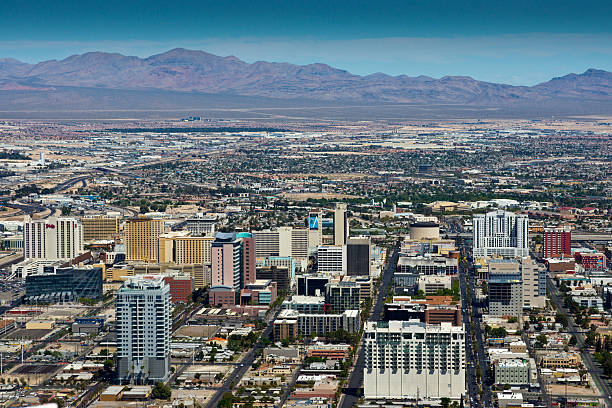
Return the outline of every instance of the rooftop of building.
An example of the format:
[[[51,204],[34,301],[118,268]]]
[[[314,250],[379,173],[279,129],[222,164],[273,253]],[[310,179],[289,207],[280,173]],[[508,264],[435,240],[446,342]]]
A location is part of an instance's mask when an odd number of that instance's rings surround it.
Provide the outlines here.
[[[311,296],[297,295],[293,295],[290,300],[286,300],[282,303],[295,304],[322,304],[326,301],[325,300],[324,296]]]
[[[507,359],[503,360],[500,360],[497,365],[501,368],[523,367],[527,367],[529,366],[529,362],[525,360],[521,359]]]
[[[269,280],[263,279],[258,279],[254,281],[256,282],[250,283],[245,285],[245,289],[256,290],[262,290],[267,289],[272,285],[273,281],[268,279]]]
[[[523,397],[523,393],[518,393],[511,391],[505,391],[497,393],[497,395],[498,399],[507,400],[521,400],[522,402]]]
[[[159,275],[135,275],[137,276],[132,276],[127,279],[119,290],[119,291],[132,290],[157,289],[162,288],[167,285],[166,284],[163,276]]]
[[[411,222],[410,227],[417,228],[426,228],[439,227],[439,224],[435,222],[431,221],[420,221],[422,222],[418,222],[412,223]]]
[[[429,324],[421,322],[417,320],[409,320],[405,321],[390,321],[386,322],[382,321],[374,322],[370,321],[366,322],[365,331],[382,331],[391,332],[395,331],[400,332],[404,330],[408,330],[431,333],[444,333],[448,332],[457,333],[464,333],[464,329],[463,326],[454,326],[449,322],[442,322],[438,324]]]

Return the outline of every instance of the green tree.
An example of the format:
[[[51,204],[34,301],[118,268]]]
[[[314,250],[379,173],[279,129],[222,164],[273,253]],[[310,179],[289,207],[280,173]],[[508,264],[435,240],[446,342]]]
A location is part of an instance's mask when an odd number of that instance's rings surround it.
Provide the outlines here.
[[[548,342],[547,340],[547,336],[544,334],[540,334],[535,338],[536,342],[536,346],[540,348],[544,347]]]
[[[217,406],[217,408],[232,408],[235,399],[232,393],[231,392],[227,392],[223,394],[223,395]]]
[[[112,371],[114,366],[114,362],[112,360],[108,359],[104,361],[104,368],[102,368],[106,371]]]
[[[152,390],[152,396],[157,399],[168,400],[170,399],[172,393],[170,387],[161,382],[157,382]]]
[[[491,337],[496,338],[505,338],[507,334],[507,332],[505,328],[503,327],[499,327],[491,329],[490,333]]]
[[[555,322],[560,324],[565,328],[567,328],[568,324],[568,320],[567,316],[561,313],[557,313],[555,317]]]

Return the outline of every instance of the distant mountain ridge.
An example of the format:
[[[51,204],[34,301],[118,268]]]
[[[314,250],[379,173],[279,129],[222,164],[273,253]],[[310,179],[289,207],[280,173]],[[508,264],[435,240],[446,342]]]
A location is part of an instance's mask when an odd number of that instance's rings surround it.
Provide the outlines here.
[[[356,101],[372,103],[434,103],[491,106],[526,103],[551,103],[560,99],[579,102],[585,100],[612,102],[612,72],[590,69],[581,74],[570,74],[533,86],[516,86],[486,82],[463,76],[446,76],[437,80],[426,76],[410,77],[405,75],[391,76],[381,73],[361,76],[320,63],[301,66],[288,63],[275,63],[260,61],[249,64],[233,56],[223,57],[204,52],[177,48],[164,53],[142,58],[115,53],[93,52],[71,56],[62,60],[50,60],[31,65],[9,58],[0,59],[0,91],[33,90],[52,92],[57,87],[90,88],[122,90],[156,90],[285,99],[304,99],[343,102]]]

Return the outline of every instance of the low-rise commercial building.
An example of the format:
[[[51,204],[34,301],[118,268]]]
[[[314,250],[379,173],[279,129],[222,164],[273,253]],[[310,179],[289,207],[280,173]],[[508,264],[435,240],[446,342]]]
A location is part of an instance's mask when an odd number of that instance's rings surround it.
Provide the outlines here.
[[[277,289],[276,282],[269,280],[256,280],[255,282],[247,284],[240,292],[240,305],[269,305],[275,301],[277,297]]]
[[[529,363],[527,360],[519,359],[504,359],[506,360],[501,360],[494,364],[494,368],[495,384],[502,385],[510,385],[515,386],[530,385],[530,372],[531,368]]]
[[[403,256],[398,259],[397,271],[401,273],[410,273],[420,275],[454,275],[458,273],[458,260],[454,258],[449,258],[437,256],[419,256],[409,257]]]
[[[418,277],[418,290],[423,292],[427,295],[433,295],[446,289],[450,290],[452,286],[452,277],[448,275],[438,276],[440,275],[426,275]]]
[[[44,273],[40,274],[30,275],[26,277],[26,290],[25,301],[31,303],[52,303],[66,301],[72,301],[84,298],[87,299],[100,299],[102,295],[102,269],[98,267],[74,267],[62,268],[46,267]]]

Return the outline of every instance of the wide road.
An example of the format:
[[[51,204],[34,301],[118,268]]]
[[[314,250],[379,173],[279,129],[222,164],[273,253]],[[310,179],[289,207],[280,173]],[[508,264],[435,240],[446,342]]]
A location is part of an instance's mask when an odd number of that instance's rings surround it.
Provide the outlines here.
[[[492,374],[490,370],[484,345],[484,337],[481,328],[481,319],[480,306],[475,296],[474,288],[476,287],[474,274],[472,273],[473,267],[471,262],[467,261],[469,252],[471,248],[464,245],[463,241],[459,241],[458,246],[461,252],[460,273],[460,283],[462,298],[464,302],[462,306],[464,321],[466,324],[466,333],[470,333],[466,338],[466,358],[469,363],[467,373],[468,389],[471,405],[479,408],[484,406],[486,408],[493,407],[493,401],[490,386],[492,382]],[[471,327],[474,327],[477,350],[477,355],[473,356],[473,344],[471,339]],[[475,373],[475,366],[477,362],[481,372],[481,380],[477,383]],[[472,293],[471,304],[467,305],[467,287],[472,288]],[[482,399],[478,398],[477,388],[474,384],[481,383],[482,395]]]
[[[270,337],[273,328],[273,324],[281,310],[280,307],[275,312],[266,328],[263,332],[259,340],[256,344],[242,359],[239,366],[235,368],[231,374],[225,379],[222,385],[211,398],[207,404],[207,408],[216,408],[224,393],[231,391],[230,385],[237,385],[239,381],[245,374],[256,358],[257,351],[264,347],[261,341],[261,339]]]
[[[363,387],[365,360],[365,356],[363,344],[360,345],[358,353],[357,361],[351,373],[345,390],[341,400],[340,408],[349,408],[357,405],[357,401],[360,397],[360,391]],[[384,271],[381,285],[369,319],[369,321],[377,321],[381,319],[381,315],[387,292],[392,280],[399,256],[399,248],[396,247]],[[361,342],[364,342],[362,337]]]
[[[563,307],[564,303],[560,296],[559,291],[552,281],[550,277],[547,277],[547,286],[550,299],[556,305],[557,311],[561,313],[567,317],[568,325],[568,331],[574,333],[577,340],[577,345],[579,349],[583,350],[581,353],[584,365],[596,384],[604,400],[607,407],[612,407],[612,391],[608,382],[601,378],[602,371],[599,366],[595,364],[590,353],[585,347],[584,336],[576,326],[570,313]]]
[[[471,313],[472,307],[468,300],[467,293],[467,275],[469,272],[469,265],[465,257],[466,253],[464,247],[461,247],[461,261],[459,266],[460,288],[462,303],[462,317],[466,333],[465,349],[467,366],[466,369],[467,390],[470,397],[470,407],[483,408],[479,398],[479,389],[475,371],[476,359],[474,355],[474,351],[471,333]]]
[[[492,374],[487,359],[487,353],[485,352],[484,339],[484,334],[481,328],[482,321],[478,303],[474,295],[472,298],[472,321],[475,327],[475,336],[477,341],[478,351],[478,360],[481,371],[481,385],[483,393],[481,402],[486,407],[493,407],[492,393],[491,392],[490,386],[492,382]],[[475,280],[473,274],[469,273],[469,285],[473,288],[475,288]]]

